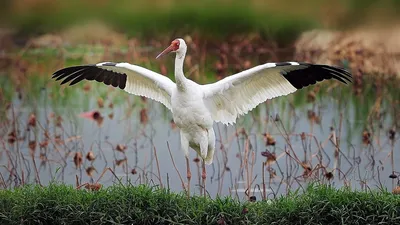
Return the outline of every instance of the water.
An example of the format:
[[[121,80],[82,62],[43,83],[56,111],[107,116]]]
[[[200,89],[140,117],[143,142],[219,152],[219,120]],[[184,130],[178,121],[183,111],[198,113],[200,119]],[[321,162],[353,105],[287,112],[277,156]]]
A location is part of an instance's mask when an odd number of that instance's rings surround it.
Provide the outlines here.
[[[297,92],[291,95],[267,101],[245,116],[240,117],[234,126],[226,126],[218,123],[214,124],[217,140],[214,163],[207,167],[207,178],[206,189],[211,196],[230,195],[242,199],[253,194],[260,200],[265,189],[268,198],[303,187],[310,182],[331,183],[337,187],[350,186],[357,189],[373,188],[386,188],[390,190],[396,185],[397,179],[388,178],[395,171],[399,171],[399,134],[390,139],[390,129],[398,133],[399,104],[398,83],[387,84],[380,88],[375,87],[372,81],[366,81],[359,96],[353,95],[353,87],[330,82],[320,85],[314,101],[311,93],[315,86]],[[91,82],[90,91],[84,84],[61,89],[55,81],[49,80],[50,75],[44,74],[40,78],[29,81],[33,87],[20,90],[17,95],[7,76],[3,81],[4,93],[1,124],[0,167],[2,189],[28,183],[39,183],[43,185],[56,181],[74,185],[98,182],[105,186],[118,183],[161,185],[178,192],[184,190],[178,172],[186,184],[186,166],[184,156],[180,150],[179,129],[173,126],[171,113],[161,104]],[[201,184],[201,162],[195,162],[196,153],[190,150],[192,176],[191,192],[199,195]],[[80,117],[81,112],[96,111],[104,117],[100,125],[95,121]],[[36,118],[36,126],[28,126],[29,118],[33,113]],[[266,145],[266,133],[275,140],[275,145]],[[96,158],[91,161],[85,158],[90,151]],[[267,162],[266,151],[276,155]],[[82,161],[75,163],[74,156],[82,155]],[[99,107],[98,97],[103,99],[103,107]],[[117,145],[127,148],[118,152]]]

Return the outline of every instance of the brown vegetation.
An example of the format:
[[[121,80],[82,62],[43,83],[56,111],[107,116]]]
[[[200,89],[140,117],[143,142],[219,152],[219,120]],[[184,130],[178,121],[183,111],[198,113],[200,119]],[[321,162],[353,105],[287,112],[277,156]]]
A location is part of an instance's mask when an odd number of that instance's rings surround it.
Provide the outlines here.
[[[315,30],[304,33],[295,43],[295,56],[296,60],[325,64],[341,65],[348,63],[348,66],[354,71],[359,71],[364,74],[383,76],[395,76],[400,77],[400,45],[398,41],[400,38],[400,27],[377,28],[361,28],[349,31],[342,32],[325,30]]]

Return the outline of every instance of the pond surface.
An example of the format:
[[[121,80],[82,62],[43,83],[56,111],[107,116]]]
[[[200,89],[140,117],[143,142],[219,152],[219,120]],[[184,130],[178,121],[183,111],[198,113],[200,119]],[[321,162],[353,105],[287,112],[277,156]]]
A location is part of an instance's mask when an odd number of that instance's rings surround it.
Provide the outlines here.
[[[47,59],[45,64],[37,61],[34,74],[22,76],[24,81],[14,81],[22,69],[15,67],[2,73],[0,81],[3,88],[1,92],[0,155],[0,187],[6,188],[28,183],[39,183],[43,185],[56,181],[74,185],[97,182],[106,186],[117,183],[161,185],[178,192],[183,191],[181,179],[186,183],[186,166],[184,156],[180,150],[179,129],[174,126],[171,113],[161,104],[92,82],[88,82],[70,87],[60,87],[58,82],[50,79],[52,72],[61,67],[58,59]],[[266,101],[248,114],[239,118],[235,125],[227,126],[218,123],[214,124],[217,139],[214,163],[207,167],[207,178],[206,189],[211,196],[230,195],[243,199],[253,195],[261,199],[264,191],[268,198],[304,187],[310,182],[329,183],[337,187],[346,185],[358,189],[394,188],[398,179],[391,179],[400,169],[399,137],[400,95],[398,80],[380,84],[365,78],[359,94],[355,94],[355,87],[328,81],[296,92],[290,95]],[[201,190],[201,165],[195,152],[190,150],[192,176],[191,192],[199,194]],[[101,119],[93,120],[81,116],[85,112],[97,112]]]

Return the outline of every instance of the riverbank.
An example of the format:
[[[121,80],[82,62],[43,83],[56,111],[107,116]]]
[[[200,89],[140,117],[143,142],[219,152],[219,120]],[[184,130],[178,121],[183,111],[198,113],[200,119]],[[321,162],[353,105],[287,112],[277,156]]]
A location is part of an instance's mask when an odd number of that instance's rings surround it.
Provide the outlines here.
[[[186,195],[172,192],[157,187],[139,186],[126,186],[116,185],[106,188],[101,188],[97,191],[79,190],[73,187],[60,184],[52,184],[46,187],[27,185],[17,189],[0,191],[0,224],[7,224],[138,224],[396,224],[400,223],[400,196],[386,191],[375,190],[353,191],[347,188],[335,189],[326,185],[310,185],[304,192],[300,191],[270,200],[250,202],[239,202],[228,197],[224,198],[211,199],[197,196],[187,199]]]

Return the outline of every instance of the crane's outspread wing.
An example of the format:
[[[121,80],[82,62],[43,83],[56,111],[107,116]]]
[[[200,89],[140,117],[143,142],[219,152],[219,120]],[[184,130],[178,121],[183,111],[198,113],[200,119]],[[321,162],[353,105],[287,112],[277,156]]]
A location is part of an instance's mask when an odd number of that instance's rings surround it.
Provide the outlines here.
[[[61,83],[61,85],[71,81],[70,85],[73,85],[85,79],[88,80],[93,80],[117,87],[127,92],[135,95],[144,96],[162,103],[169,109],[171,110],[171,95],[172,91],[175,86],[174,82],[167,77],[142,67],[126,63],[103,62],[93,65],[83,65],[64,68],[55,72],[52,77],[58,80],[64,79]]]
[[[307,86],[326,79],[336,79],[346,84],[352,82],[352,75],[347,71],[341,68],[324,65],[317,65],[305,63],[291,62],[285,62],[281,63],[269,63],[258,66],[252,68],[225,78],[213,84],[202,85],[204,93],[204,101],[207,107],[210,111],[214,121],[221,122],[225,124],[235,123],[238,116],[245,114],[254,108],[259,104],[267,100],[280,96],[287,95]]]

